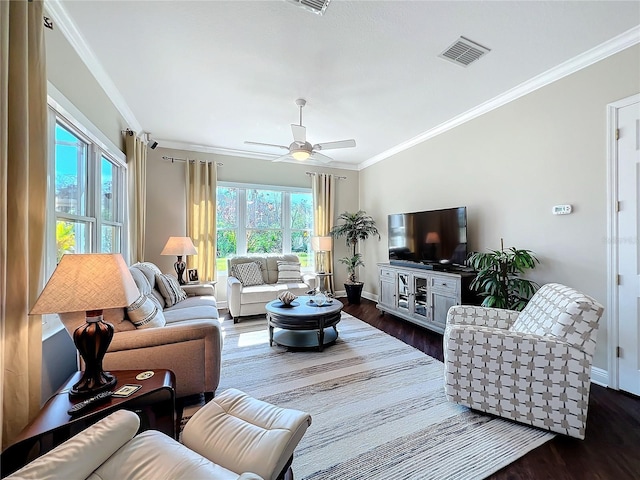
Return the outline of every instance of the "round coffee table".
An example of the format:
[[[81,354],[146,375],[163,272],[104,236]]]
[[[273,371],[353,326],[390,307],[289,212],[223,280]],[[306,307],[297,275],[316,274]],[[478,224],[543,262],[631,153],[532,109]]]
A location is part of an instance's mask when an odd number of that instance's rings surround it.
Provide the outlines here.
[[[300,296],[294,300],[290,306],[284,306],[280,300],[271,301],[266,305],[267,317],[269,331],[270,347],[274,342],[279,345],[294,348],[316,348],[321,352],[325,346],[337,341],[338,333],[336,326],[340,320],[343,304],[335,299],[329,299],[329,303],[319,307],[313,303],[311,296]]]

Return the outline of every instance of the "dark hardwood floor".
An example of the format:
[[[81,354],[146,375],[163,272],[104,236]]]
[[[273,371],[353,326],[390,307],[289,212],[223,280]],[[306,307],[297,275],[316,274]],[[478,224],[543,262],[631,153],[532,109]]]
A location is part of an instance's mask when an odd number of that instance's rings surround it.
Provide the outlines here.
[[[586,439],[580,440],[560,435],[488,478],[492,479],[552,479],[556,480],[569,479],[640,479],[640,398],[592,384],[589,404]],[[442,336],[388,314],[381,315],[374,302],[364,299],[360,305],[347,305],[345,299],[340,299],[345,303],[344,311],[393,336],[435,358],[443,361]]]

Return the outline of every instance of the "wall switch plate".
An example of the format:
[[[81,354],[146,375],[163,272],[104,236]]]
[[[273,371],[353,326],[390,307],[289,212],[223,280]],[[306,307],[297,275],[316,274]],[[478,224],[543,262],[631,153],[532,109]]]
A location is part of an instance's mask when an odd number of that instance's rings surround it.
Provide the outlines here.
[[[570,205],[555,205],[557,206],[553,206],[552,211],[554,215],[561,215],[570,214],[572,211],[572,206]]]

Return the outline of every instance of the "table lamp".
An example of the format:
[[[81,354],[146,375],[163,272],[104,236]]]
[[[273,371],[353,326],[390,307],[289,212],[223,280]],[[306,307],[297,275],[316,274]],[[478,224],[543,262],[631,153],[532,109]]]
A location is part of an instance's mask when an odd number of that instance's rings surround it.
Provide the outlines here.
[[[317,252],[320,254],[319,269],[320,271],[317,273],[325,273],[324,264],[325,252],[331,251],[332,247],[332,242],[333,238],[330,236],[316,236],[311,238],[311,246],[312,250]]]
[[[103,321],[103,309],[122,307],[128,306],[140,297],[140,293],[121,254],[65,254],[29,314],[42,314],[86,311],[86,323],[78,327],[73,334],[73,340],[85,364],[85,369],[78,383],[74,385],[70,391],[70,396],[90,396],[109,389],[116,384],[116,377],[109,372],[103,371],[102,366],[103,359],[114,333],[114,326]]]
[[[187,264],[182,259],[182,255],[197,255],[197,251],[190,237],[170,237],[160,255],[177,255],[177,260],[174,265],[180,286],[186,283],[183,277],[184,272]]]

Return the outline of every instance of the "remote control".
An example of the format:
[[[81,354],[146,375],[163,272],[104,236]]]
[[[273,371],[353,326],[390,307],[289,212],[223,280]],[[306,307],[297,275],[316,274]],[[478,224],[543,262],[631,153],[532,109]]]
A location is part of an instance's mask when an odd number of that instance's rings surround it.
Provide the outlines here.
[[[68,415],[73,415],[78,413],[98,403],[100,403],[108,399],[113,395],[113,391],[105,391],[85,400],[74,405],[68,410]]]

